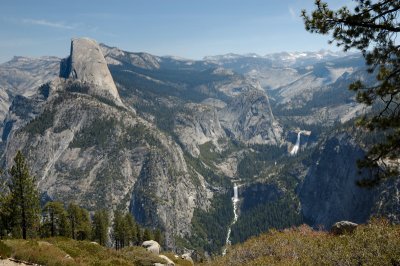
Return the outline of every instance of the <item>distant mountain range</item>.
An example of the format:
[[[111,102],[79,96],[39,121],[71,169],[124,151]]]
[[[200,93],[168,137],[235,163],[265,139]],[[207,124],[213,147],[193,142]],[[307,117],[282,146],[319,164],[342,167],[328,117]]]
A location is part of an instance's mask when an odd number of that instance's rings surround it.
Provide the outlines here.
[[[284,52],[268,54],[262,56],[254,53],[244,54],[243,55],[230,53],[222,55],[210,56],[204,57],[203,61],[215,62],[215,63],[224,65],[229,63],[232,64],[239,61],[245,61],[262,62],[266,65],[274,66],[279,67],[297,67],[311,65],[320,62],[328,61],[343,57],[348,55],[340,51],[334,52],[327,50],[322,50],[318,52]]]

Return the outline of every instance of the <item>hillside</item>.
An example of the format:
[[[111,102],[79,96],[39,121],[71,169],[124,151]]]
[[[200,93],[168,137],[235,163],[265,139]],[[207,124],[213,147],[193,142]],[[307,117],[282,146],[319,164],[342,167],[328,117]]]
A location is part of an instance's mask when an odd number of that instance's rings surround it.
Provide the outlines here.
[[[208,263],[201,264],[203,265],[220,266],[220,265],[233,266],[245,265],[249,266],[264,265],[400,265],[400,225],[392,225],[385,220],[374,220],[368,224],[357,227],[353,234],[335,235],[322,231],[316,231],[305,225],[280,231],[272,230],[257,237],[253,237],[244,243],[232,246],[225,257],[220,257]]]
[[[207,262],[203,262],[195,265],[209,266],[270,265],[400,265],[400,225],[394,225],[383,219],[373,219],[367,224],[359,225],[353,233],[346,233],[342,235],[336,235],[323,231],[315,230],[306,225],[283,230],[277,230],[273,229],[268,232],[252,238],[241,244],[237,244],[229,248],[226,256],[217,257]],[[26,241],[22,240],[0,240],[0,259],[0,265],[5,262],[5,258],[12,257],[17,260],[44,265],[153,265],[155,263],[166,263],[163,259],[153,254],[141,247],[129,247],[117,251],[113,249],[103,247],[95,243],[86,241],[79,241],[63,238],[46,238],[48,239]],[[169,258],[178,266],[192,265],[188,261],[178,258],[173,253],[161,253]]]
[[[65,238],[49,238],[47,239],[25,241],[27,240],[4,240],[0,241],[0,266],[7,262],[6,258],[13,258],[13,260],[22,261],[29,263],[52,266],[53,265],[115,265],[124,265],[128,266],[133,265],[149,266],[158,263],[164,264],[167,263],[165,260],[141,247],[129,247],[118,251],[98,245],[97,243],[85,241],[77,241]],[[175,265],[187,266],[192,264],[190,262],[177,258],[171,253],[161,253],[174,261]]]

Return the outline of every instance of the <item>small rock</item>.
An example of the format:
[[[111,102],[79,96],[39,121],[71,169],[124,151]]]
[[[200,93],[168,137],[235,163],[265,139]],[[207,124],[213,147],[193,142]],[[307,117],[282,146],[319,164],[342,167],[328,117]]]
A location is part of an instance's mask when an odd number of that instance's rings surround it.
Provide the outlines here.
[[[183,259],[188,261],[192,263],[193,266],[194,264],[192,257],[191,259],[191,254],[189,253],[184,253],[186,254],[182,254],[181,257]]]
[[[147,240],[149,241],[145,241],[142,243],[142,247],[146,248],[149,251],[157,255],[159,255],[160,251],[160,247],[159,243],[153,240]]]
[[[330,232],[333,234],[338,235],[340,235],[348,233],[353,233],[356,228],[358,225],[358,224],[348,221],[339,221],[341,222],[336,222],[331,228]]]

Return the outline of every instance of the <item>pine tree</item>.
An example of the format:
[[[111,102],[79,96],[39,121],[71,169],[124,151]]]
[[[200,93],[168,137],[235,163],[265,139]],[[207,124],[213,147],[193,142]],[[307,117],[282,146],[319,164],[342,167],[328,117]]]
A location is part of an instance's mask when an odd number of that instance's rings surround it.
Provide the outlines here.
[[[372,146],[364,160],[358,162],[359,167],[374,169],[377,173],[370,178],[362,180],[358,185],[375,186],[388,177],[399,177],[400,151],[400,45],[396,39],[400,29],[400,0],[379,0],[375,1],[365,0],[354,0],[356,4],[353,13],[345,6],[336,11],[329,9],[328,5],[320,0],[315,0],[316,9],[309,16],[304,9],[302,15],[307,30],[312,33],[331,34],[332,38],[330,43],[334,42],[346,51],[353,48],[360,50],[366,60],[370,73],[376,73],[377,84],[364,85],[360,80],[350,85],[350,89],[357,92],[357,100],[361,103],[374,107],[379,110],[364,116],[359,120],[358,124],[372,131],[383,132],[385,140]]]
[[[89,213],[84,209],[73,203],[70,203],[68,207],[67,214],[68,212],[68,219],[70,223],[71,233],[72,238],[78,240],[85,240],[90,238],[91,232],[91,227]]]
[[[120,211],[116,210],[114,214],[113,225],[113,237],[114,243],[116,250],[117,250],[124,247],[125,243],[125,228],[123,215]]]
[[[154,240],[160,244],[161,246],[162,244],[162,240],[163,242],[161,230],[160,229],[156,229],[153,234],[154,236]]]
[[[76,230],[78,222],[78,212],[79,214],[78,208],[80,207],[73,203],[70,203],[67,210],[69,222],[70,222],[71,235],[72,239],[76,239]]]
[[[143,241],[153,240],[154,237],[153,236],[151,231],[147,228],[145,228],[143,235]]]
[[[115,247],[117,250],[126,246],[130,246],[131,244],[138,245],[142,242],[142,236],[140,227],[135,221],[131,213],[123,213],[117,210],[114,214],[113,225],[112,229],[113,229],[112,235],[114,242]]]
[[[12,194],[8,193],[8,189],[5,181],[1,182],[0,180],[0,239],[4,239],[2,238],[6,236],[11,232],[12,221],[11,216],[12,207],[11,209],[11,195]]]
[[[143,236],[142,231],[139,224],[137,222],[136,224],[136,234],[137,234],[136,238],[137,240],[136,245],[140,245],[143,241]]]
[[[96,211],[93,217],[92,228],[92,232],[93,234],[92,239],[96,241],[101,245],[105,246],[107,244],[108,240],[108,236],[109,218],[108,212],[105,210],[98,210],[100,211]]]
[[[48,202],[43,209],[42,215],[43,219],[42,232],[42,236],[48,237],[49,236],[53,237],[56,236],[68,236],[70,231],[69,226],[67,219],[67,213],[65,209],[64,210],[64,205],[60,202]]]
[[[14,237],[21,237],[25,239],[28,237],[34,237],[38,231],[39,227],[40,211],[39,196],[34,177],[30,176],[29,170],[24,157],[20,151],[18,151],[14,159],[14,164],[10,171],[11,178],[9,184],[8,184],[10,192],[10,203],[12,208],[11,215],[13,226],[13,233]]]
[[[133,216],[129,212],[127,213],[126,213],[124,217],[126,230],[125,228],[126,234],[126,245],[130,245],[130,243],[131,243],[135,244],[137,241],[136,222],[134,220]]]
[[[87,210],[83,208],[79,208],[79,221],[76,234],[77,236],[77,240],[85,240],[90,239],[91,233],[91,225],[90,218],[89,214]]]

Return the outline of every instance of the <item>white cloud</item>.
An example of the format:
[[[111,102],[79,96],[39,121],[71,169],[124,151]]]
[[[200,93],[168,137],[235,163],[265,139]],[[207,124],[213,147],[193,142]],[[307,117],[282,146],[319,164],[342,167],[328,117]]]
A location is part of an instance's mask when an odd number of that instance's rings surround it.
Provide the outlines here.
[[[61,29],[74,29],[75,27],[75,26],[64,24],[66,23],[58,22],[52,22],[47,20],[41,19],[23,19],[22,22],[27,24],[44,26],[49,27]]]
[[[299,17],[299,15],[295,13],[297,12],[291,7],[287,8],[289,9],[289,13],[292,19],[297,20]]]

